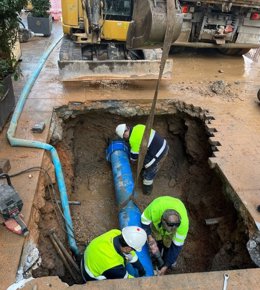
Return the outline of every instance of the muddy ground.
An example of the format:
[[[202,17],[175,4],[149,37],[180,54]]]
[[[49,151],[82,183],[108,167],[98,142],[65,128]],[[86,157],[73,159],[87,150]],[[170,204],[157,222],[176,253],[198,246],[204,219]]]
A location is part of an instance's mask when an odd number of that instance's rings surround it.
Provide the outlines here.
[[[154,123],[154,128],[167,139],[170,147],[170,152],[154,183],[154,190],[152,196],[145,196],[138,190],[138,204],[142,210],[155,198],[162,195],[168,195],[180,198],[186,205],[190,220],[190,230],[184,248],[178,259],[176,267],[168,273],[182,273],[232,269],[250,268],[254,266],[250,259],[245,246],[248,239],[246,227],[234,208],[225,191],[225,187],[220,177],[208,165],[208,157],[212,155],[211,149],[203,121],[178,111],[176,114],[164,115],[156,115]],[[118,209],[115,198],[112,173],[110,164],[106,160],[105,152],[110,139],[116,137],[114,133],[115,128],[118,123],[126,122],[130,125],[146,122],[146,116],[134,117],[124,117],[108,113],[104,110],[86,113],[63,121],[63,140],[56,145],[64,170],[70,200],[80,201],[81,205],[71,206],[71,210],[77,242],[80,249],[83,252],[87,243],[97,236],[112,228],[118,228]],[[66,243],[61,217],[57,222],[51,199],[47,199],[46,205],[41,211],[41,219],[40,224],[41,234],[39,246],[43,262],[41,267],[34,272],[34,276],[59,275],[65,282],[69,278],[62,264],[49,241],[43,233],[53,227],[61,239]],[[219,223],[212,225],[206,225],[205,219],[221,218]],[[132,166],[134,173],[137,167]]]

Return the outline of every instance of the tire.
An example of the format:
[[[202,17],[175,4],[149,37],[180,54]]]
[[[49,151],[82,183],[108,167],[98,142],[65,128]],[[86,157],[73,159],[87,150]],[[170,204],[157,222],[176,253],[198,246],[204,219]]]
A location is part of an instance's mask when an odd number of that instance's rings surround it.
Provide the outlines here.
[[[257,93],[257,97],[260,102],[260,88]]]
[[[218,50],[223,54],[228,55],[241,56],[247,53],[250,49],[246,48],[219,48]]]

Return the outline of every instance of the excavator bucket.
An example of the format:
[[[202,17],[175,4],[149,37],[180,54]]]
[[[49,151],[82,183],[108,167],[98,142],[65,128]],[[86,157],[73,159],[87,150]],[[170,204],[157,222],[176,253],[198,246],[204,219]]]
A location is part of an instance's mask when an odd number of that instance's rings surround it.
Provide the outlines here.
[[[174,29],[172,36],[172,43],[176,41],[180,34],[183,20],[183,15],[182,15],[178,0],[142,0],[140,1],[135,1],[133,12],[132,19],[129,26],[126,43],[126,48],[131,49],[162,48],[167,24],[167,1],[173,1],[174,3],[173,8],[174,6],[174,17],[169,21],[173,21]]]

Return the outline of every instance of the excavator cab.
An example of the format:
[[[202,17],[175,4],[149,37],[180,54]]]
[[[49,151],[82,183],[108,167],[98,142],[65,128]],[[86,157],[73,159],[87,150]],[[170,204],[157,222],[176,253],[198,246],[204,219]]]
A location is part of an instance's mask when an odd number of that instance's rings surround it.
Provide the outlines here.
[[[104,1],[96,0],[85,0],[85,3],[83,7],[86,13],[85,32],[88,31],[88,39],[92,43],[99,43],[103,40],[125,41],[129,23],[132,18],[133,4],[133,0],[102,0]]]
[[[119,1],[111,0],[105,0],[104,3],[104,10],[105,18],[109,20],[110,17],[113,20],[121,20],[130,21],[131,19],[132,12],[133,8],[133,1],[129,0],[123,0]]]
[[[62,0],[63,29],[65,36],[62,42],[58,64],[62,81],[112,79],[155,79],[158,77],[162,46],[166,29],[167,1],[177,1],[175,0],[67,0]],[[168,60],[165,67],[163,78],[167,79],[171,78],[172,72],[172,61]],[[172,21],[176,21],[176,32],[173,36],[173,42],[180,30],[180,22],[173,18]]]

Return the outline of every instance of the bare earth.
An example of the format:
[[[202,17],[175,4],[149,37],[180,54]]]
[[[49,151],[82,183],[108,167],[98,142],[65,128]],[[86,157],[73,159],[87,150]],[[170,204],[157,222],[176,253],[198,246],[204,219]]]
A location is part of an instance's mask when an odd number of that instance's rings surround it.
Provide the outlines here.
[[[232,276],[228,289],[258,289],[260,275],[250,259],[245,248],[248,234],[255,230],[260,220],[260,216],[256,209],[260,199],[260,184],[258,173],[260,169],[259,148],[260,109],[256,99],[260,79],[259,64],[252,62],[244,57],[227,57],[212,51],[187,51],[174,57],[174,69],[172,82],[162,83],[159,98],[158,111],[165,116],[157,116],[154,127],[169,140],[171,152],[155,182],[154,194],[150,197],[145,197],[139,192],[140,207],[144,208],[156,195],[172,195],[182,198],[188,208],[191,224],[188,238],[173,275],[156,280],[142,279],[132,282],[123,281],[120,289],[127,289],[131,286],[142,289],[152,288],[152,284],[163,289],[174,282],[179,284],[181,289],[192,289],[196,284],[196,289],[217,289],[223,286],[223,272],[207,272],[216,270],[229,272]],[[113,134],[117,122],[128,121],[133,124],[137,122],[145,122],[146,117],[142,117],[142,107],[149,107],[155,86],[154,82],[119,82],[73,83],[63,84],[59,81],[57,67],[58,47],[52,54],[30,94],[19,122],[15,137],[50,142],[49,130],[53,109],[64,106],[69,114],[63,116],[63,141],[55,143],[63,165],[70,200],[81,200],[81,206],[71,206],[73,221],[80,249],[95,236],[113,227],[117,227],[117,208],[114,198],[113,185],[110,164],[105,161],[106,140]],[[33,240],[39,244],[39,249],[43,256],[43,265],[34,275],[59,275],[70,284],[70,279],[62,266],[45,234],[52,227],[56,228],[61,239],[64,239],[61,220],[57,223],[51,200],[35,199],[35,192],[39,193],[38,174],[33,174],[32,178],[21,176],[14,178],[13,183],[24,201],[23,213],[26,221],[30,226],[31,234],[25,241]],[[6,231],[4,227],[0,227],[0,256],[7,266],[1,267],[0,278],[4,290],[14,281],[24,243],[24,239]],[[6,139],[6,129],[0,135],[1,149],[0,158],[10,158],[13,173],[32,166],[42,166],[43,150],[11,147]],[[107,113],[106,109],[96,112],[87,112],[88,105],[94,108],[93,101],[123,100],[122,110],[126,108],[132,109],[128,115]],[[47,282],[56,286],[56,290],[67,287],[56,280],[48,278],[33,281],[28,287],[37,284],[39,289],[45,289]],[[34,123],[42,120],[46,121],[46,130],[39,136],[33,135],[30,129]],[[82,102],[86,114],[73,117],[73,105],[68,102]],[[194,107],[208,111],[213,118],[204,122],[195,113]],[[223,221],[217,226],[205,226],[205,219],[224,216]],[[103,285],[98,283],[88,289],[102,288],[115,289],[114,281]],[[167,114],[171,106],[166,100],[174,101],[178,110]],[[32,206],[40,212],[37,220],[31,210]],[[97,105],[97,107],[113,107],[113,102]],[[176,273],[195,273],[181,276]],[[33,42],[26,44],[29,50]],[[34,230],[35,222],[39,227]],[[73,285],[78,289],[82,286]]]

